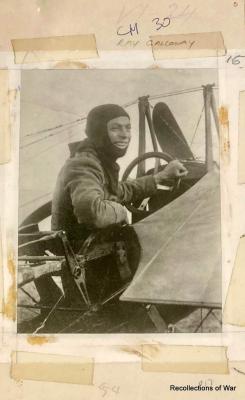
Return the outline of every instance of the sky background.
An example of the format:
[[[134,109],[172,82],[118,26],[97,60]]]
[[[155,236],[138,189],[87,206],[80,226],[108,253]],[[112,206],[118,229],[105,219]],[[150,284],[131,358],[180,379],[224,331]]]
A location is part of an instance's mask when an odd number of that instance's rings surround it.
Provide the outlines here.
[[[20,142],[20,175],[19,218],[20,222],[29,214],[37,208],[52,198],[57,175],[60,169],[69,155],[67,144],[84,138],[85,120],[80,123],[74,121],[87,115],[91,108],[104,103],[113,103],[124,105],[135,101],[136,103],[126,108],[131,117],[132,129],[132,139],[127,155],[119,161],[122,174],[126,167],[138,154],[138,108],[137,101],[138,97],[146,95],[155,96],[208,84],[218,85],[217,71],[213,69],[173,69],[111,70],[96,70],[22,70],[21,85],[21,102],[20,107],[21,113]],[[170,96],[149,101],[153,107],[159,101],[165,101],[172,111],[188,142],[191,143],[203,106],[203,93],[199,92]],[[193,153],[200,159],[204,159],[204,115],[202,115],[192,146]],[[152,151],[148,134],[147,151]],[[69,124],[54,130],[49,129],[64,124]],[[214,95],[218,95],[216,89]]]

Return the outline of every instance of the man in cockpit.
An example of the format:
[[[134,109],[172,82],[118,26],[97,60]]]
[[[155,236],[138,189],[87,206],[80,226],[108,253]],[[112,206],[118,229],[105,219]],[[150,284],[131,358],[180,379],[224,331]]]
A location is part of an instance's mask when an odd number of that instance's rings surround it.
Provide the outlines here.
[[[92,108],[87,117],[86,132],[87,138],[82,141],[70,144],[70,157],[66,162],[59,173],[52,203],[52,230],[61,230],[65,231],[76,252],[75,244],[87,238],[94,230],[127,223],[127,214],[124,204],[131,201],[140,200],[154,195],[157,191],[157,184],[187,175],[187,169],[177,160],[171,161],[163,170],[153,175],[149,175],[125,182],[119,182],[119,167],[116,160],[126,154],[131,139],[131,127],[129,114],[121,107],[113,104],[106,104]],[[99,302],[99,293],[106,291],[101,289],[103,279],[107,278],[107,293],[114,289],[121,277],[113,267],[114,261],[110,258],[98,260],[94,263],[93,268],[86,268],[86,281],[93,301]],[[69,304],[74,304],[78,296],[75,295],[76,288],[70,274],[63,270],[62,281],[66,298],[70,298]]]
[[[52,230],[65,230],[70,240],[85,239],[94,228],[104,228],[114,224],[119,224],[127,221],[127,214],[124,204],[131,201],[140,200],[155,194],[157,190],[157,184],[187,175],[187,170],[179,160],[172,161],[161,171],[153,175],[149,175],[125,182],[119,182],[119,167],[116,160],[126,154],[131,139],[131,127],[129,114],[121,107],[113,104],[106,104],[92,108],[87,117],[86,133],[87,138],[82,141],[70,144],[70,157],[61,170],[58,177],[52,204]]]

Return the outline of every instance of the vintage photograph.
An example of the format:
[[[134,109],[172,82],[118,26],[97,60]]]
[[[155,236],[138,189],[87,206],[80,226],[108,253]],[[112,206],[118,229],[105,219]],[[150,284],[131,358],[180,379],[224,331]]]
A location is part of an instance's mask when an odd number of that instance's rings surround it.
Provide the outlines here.
[[[56,333],[62,334],[105,333],[197,333],[222,331],[221,216],[219,163],[218,84],[218,70],[205,68],[165,69],[23,70],[21,76],[19,166],[18,309],[18,333]]]

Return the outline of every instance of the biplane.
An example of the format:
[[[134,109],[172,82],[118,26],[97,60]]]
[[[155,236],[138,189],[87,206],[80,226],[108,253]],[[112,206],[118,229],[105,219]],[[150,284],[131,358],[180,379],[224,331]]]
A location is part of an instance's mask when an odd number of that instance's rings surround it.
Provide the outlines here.
[[[181,160],[188,170],[188,175],[176,181],[172,187],[162,186],[154,197],[145,199],[141,202],[131,203],[126,205],[132,217],[132,225],[110,227],[105,230],[97,230],[75,249],[63,231],[39,230],[39,223],[51,215],[51,201],[44,204],[25,218],[19,225],[18,310],[36,312],[35,317],[18,324],[18,331],[26,333],[58,333],[169,332],[182,331],[177,327],[178,322],[198,311],[200,317],[188,331],[200,332],[206,319],[213,318],[221,326],[220,316],[221,304],[221,251],[219,167],[213,156],[213,137],[212,120],[218,135],[219,127],[213,85],[209,84],[200,88],[203,92],[203,109],[205,120],[205,131],[203,137],[205,144],[205,160],[196,159],[179,125],[167,104],[162,102],[155,104],[152,111],[148,95],[138,98],[139,120],[139,139],[138,156],[128,165],[121,180],[129,180],[133,170],[137,177],[155,172],[162,168],[171,160],[177,158]],[[73,291],[71,299],[62,284],[59,288],[54,280],[67,274]],[[152,152],[146,152],[146,123],[147,121],[152,147]],[[34,288],[44,291],[48,279],[49,293],[44,293],[37,299]],[[150,159],[150,167],[146,165]]]

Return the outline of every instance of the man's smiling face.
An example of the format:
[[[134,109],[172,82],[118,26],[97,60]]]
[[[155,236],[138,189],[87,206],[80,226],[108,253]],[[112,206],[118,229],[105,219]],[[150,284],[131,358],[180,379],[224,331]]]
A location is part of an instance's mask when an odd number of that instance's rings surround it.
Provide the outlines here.
[[[131,126],[129,118],[125,116],[121,116],[113,119],[108,122],[107,125],[108,135],[111,142],[117,148],[122,150],[127,149],[128,146],[131,138]]]

